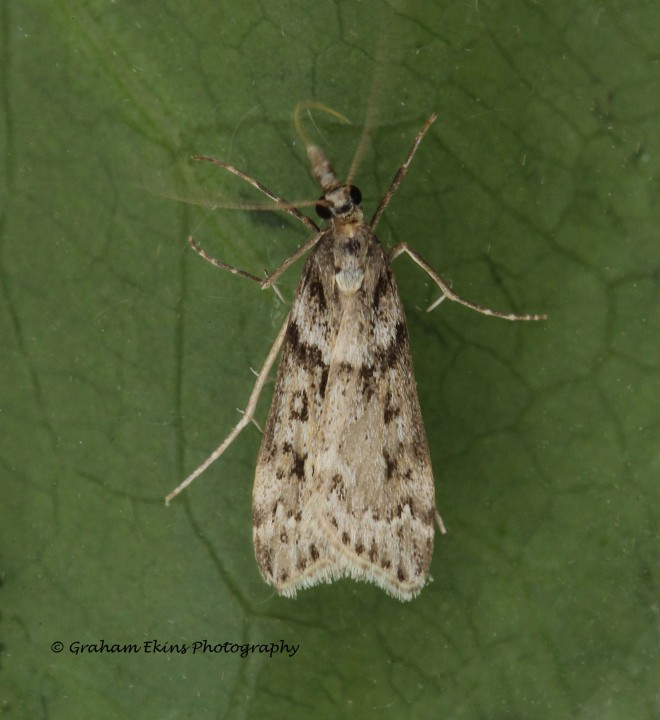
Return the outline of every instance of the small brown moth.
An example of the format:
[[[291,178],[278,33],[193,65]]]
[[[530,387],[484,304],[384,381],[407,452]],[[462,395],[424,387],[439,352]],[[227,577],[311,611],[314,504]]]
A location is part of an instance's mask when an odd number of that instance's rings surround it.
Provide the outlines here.
[[[463,299],[405,242],[386,252],[373,231],[407,171],[420,142],[436,118],[435,113],[424,124],[368,225],[363,219],[358,187],[340,181],[322,149],[308,142],[300,128],[300,111],[310,103],[296,107],[296,124],[307,148],[311,169],[323,192],[315,209],[328,223],[324,230],[293,206],[235,167],[206,155],[196,158],[216,164],[247,181],[312,230],[313,237],[265,279],[234,268],[206,254],[190,237],[190,244],[205,259],[222,268],[251,279],[268,289],[297,258],[314,248],[305,265],[288,316],[262,368],[242,419],[214,453],[166,498],[168,502],[219,457],[254,416],[257,400],[279,351],[282,357],[258,459],[253,492],[253,536],[256,558],[263,578],[284,596],[294,597],[299,589],[345,577],[372,582],[400,601],[410,600],[424,588],[432,555],[435,522],[444,529],[436,509],[433,473],[416,388],[404,311],[390,263],[403,252],[427,272],[443,293],[439,301],[450,299],[481,313],[511,320],[539,320],[543,315],[515,315],[493,311]]]

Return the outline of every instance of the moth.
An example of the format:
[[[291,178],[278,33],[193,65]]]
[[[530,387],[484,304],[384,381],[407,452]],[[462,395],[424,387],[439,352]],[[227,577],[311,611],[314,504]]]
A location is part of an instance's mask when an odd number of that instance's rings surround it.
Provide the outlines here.
[[[416,137],[369,223],[364,221],[359,188],[338,178],[322,148],[308,141],[300,126],[300,112],[312,103],[296,107],[296,125],[306,146],[312,173],[323,191],[315,210],[327,223],[323,229],[289,203],[240,170],[220,160],[206,156],[196,158],[219,166],[250,183],[313,232],[312,238],[264,279],[237,269],[207,254],[191,237],[188,242],[205,259],[219,267],[258,282],[262,288],[274,287],[275,280],[299,257],[312,250],[304,266],[289,313],[260,372],[243,417],[215,452],[166,498],[168,502],[219,457],[254,416],[257,400],[278,354],[282,354],[274,394],[259,453],[253,491],[253,537],[256,559],[263,578],[284,596],[294,597],[298,590],[344,577],[374,583],[395,598],[407,602],[420,592],[427,580],[433,550],[435,522],[444,530],[436,508],[434,479],[416,385],[404,311],[390,263],[404,252],[428,274],[441,290],[441,296],[429,310],[447,298],[484,314],[511,320],[538,320],[545,316],[499,313],[463,299],[405,242],[386,251],[375,234],[376,225],[403,179],[419,145],[437,116],[432,114]]]

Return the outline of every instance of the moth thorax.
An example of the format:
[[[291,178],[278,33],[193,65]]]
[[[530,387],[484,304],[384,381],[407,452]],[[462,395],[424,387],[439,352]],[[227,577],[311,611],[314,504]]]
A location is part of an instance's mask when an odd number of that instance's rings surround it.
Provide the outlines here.
[[[367,248],[363,235],[352,231],[354,226],[345,226],[335,239],[334,249],[335,279],[339,290],[346,295],[353,295],[361,288],[364,280]]]

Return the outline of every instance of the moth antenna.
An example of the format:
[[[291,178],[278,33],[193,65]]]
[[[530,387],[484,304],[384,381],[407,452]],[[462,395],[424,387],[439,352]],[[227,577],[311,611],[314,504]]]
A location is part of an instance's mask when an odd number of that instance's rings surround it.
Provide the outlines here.
[[[226,209],[252,211],[267,212],[287,211],[296,208],[313,207],[321,203],[320,201],[307,199],[298,201],[289,201],[276,204],[252,203],[219,202],[211,199],[189,197],[174,193],[155,191],[147,187],[143,187],[143,189],[152,194],[182,203],[208,208],[212,210],[219,209]]]
[[[384,12],[380,16],[378,36],[378,42],[374,57],[374,68],[363,128],[346,180],[346,187],[350,186],[367,151],[372,138],[379,114],[378,109],[381,105],[380,100],[384,91],[388,71],[393,65],[392,48],[397,47],[398,43],[394,41],[395,23],[395,17],[392,10],[384,7]]]
[[[374,79],[367,107],[367,111],[363,128],[345,183],[349,188],[367,151],[372,137],[378,115],[377,110],[378,105],[377,98],[380,94],[380,87],[377,87],[376,76],[381,76],[383,72],[379,72],[377,67],[374,75]]]
[[[343,123],[350,124],[350,120],[345,115],[322,103],[315,101],[299,101],[295,106],[293,118],[297,134],[303,143],[306,149],[313,145],[304,129],[301,119],[301,114],[306,110],[319,110],[325,112],[338,119]]]

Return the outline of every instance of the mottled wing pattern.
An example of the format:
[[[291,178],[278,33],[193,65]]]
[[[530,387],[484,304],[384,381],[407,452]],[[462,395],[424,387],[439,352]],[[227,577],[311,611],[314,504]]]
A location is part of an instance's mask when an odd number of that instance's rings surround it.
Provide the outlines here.
[[[313,517],[336,552],[336,561],[343,575],[375,583],[399,599],[410,599],[424,587],[432,554],[435,511],[434,484],[427,443],[417,395],[404,313],[395,280],[378,241],[365,225],[363,230],[371,235],[361,290],[346,298],[333,350],[312,469],[315,483]]]
[[[301,534],[301,528],[310,511],[309,497],[313,484],[310,472],[310,461],[323,407],[330,363],[340,318],[333,295],[334,276],[328,277],[327,268],[332,269],[332,234],[325,233],[305,265],[290,313],[274,394],[257,464],[253,494],[253,537],[257,562],[264,578],[282,594],[294,596],[298,588],[316,584],[324,573],[331,578],[336,563],[335,552],[328,540],[320,536],[309,537]]]
[[[410,599],[423,587],[432,555],[435,505],[432,472],[414,379],[404,313],[393,276],[378,240],[366,225],[361,225],[357,236],[344,238],[344,255],[337,255],[343,239],[334,230],[323,235],[304,269],[291,313],[273,400],[257,466],[253,500],[254,540],[257,560],[265,579],[283,594],[293,596],[298,589],[345,576],[373,582],[400,599]],[[348,277],[359,289],[342,290],[338,270],[346,264]]]

